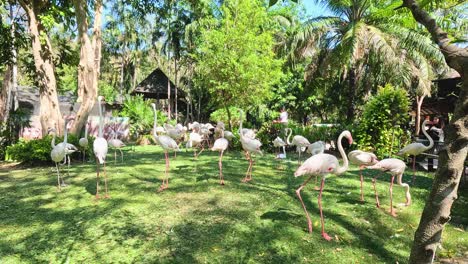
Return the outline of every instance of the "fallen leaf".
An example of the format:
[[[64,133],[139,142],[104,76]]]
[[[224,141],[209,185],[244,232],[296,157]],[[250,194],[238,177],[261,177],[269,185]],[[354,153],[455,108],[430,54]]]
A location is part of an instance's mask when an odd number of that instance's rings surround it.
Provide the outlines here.
[[[402,228],[397,230],[395,231],[397,232],[401,232],[405,230]]]
[[[339,252],[343,250],[340,248],[336,248],[336,252],[337,251]]]
[[[459,228],[453,228],[456,230],[461,232],[465,232],[463,229]]]

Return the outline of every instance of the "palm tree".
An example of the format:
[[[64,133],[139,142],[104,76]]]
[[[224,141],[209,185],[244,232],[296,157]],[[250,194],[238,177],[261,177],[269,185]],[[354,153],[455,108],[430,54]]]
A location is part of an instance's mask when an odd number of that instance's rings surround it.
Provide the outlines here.
[[[406,13],[400,10],[394,11],[396,5],[383,5],[382,1],[372,0],[331,0],[327,1],[317,1],[325,5],[335,15],[314,18],[305,22],[298,29],[291,32],[287,44],[292,52],[288,56],[293,63],[304,59],[308,60],[308,66],[306,70],[306,79],[311,80],[318,76],[339,81],[341,86],[348,85],[348,93],[344,101],[347,105],[346,114],[348,120],[353,120],[356,104],[362,104],[361,100],[365,100],[367,94],[371,93],[377,86],[387,83],[409,87],[415,82],[419,88],[428,85],[432,76],[436,74],[435,69],[445,65],[443,57],[437,48],[426,35],[418,31],[415,23],[411,21]]]

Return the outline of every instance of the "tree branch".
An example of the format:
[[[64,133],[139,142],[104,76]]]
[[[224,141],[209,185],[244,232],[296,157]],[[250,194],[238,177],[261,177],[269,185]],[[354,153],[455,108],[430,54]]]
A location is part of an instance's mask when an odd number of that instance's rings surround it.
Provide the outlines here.
[[[438,26],[434,18],[431,17],[426,11],[421,8],[415,0],[403,0],[403,6],[407,7],[411,12],[416,21],[423,25],[427,29],[431,35],[433,39],[438,45],[445,58],[448,65],[452,68],[456,70],[462,75],[463,73],[463,62],[462,57],[468,58],[468,49],[460,48],[450,43],[447,32]]]

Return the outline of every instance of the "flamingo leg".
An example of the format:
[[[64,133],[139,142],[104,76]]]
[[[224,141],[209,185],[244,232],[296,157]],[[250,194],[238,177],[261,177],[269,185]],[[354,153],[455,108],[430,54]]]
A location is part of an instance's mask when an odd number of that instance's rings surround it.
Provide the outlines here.
[[[379,208],[380,208],[380,205],[377,191],[376,186],[376,180],[378,176],[377,176],[373,178],[372,181],[375,194],[376,202],[376,207]]]
[[[116,150],[114,147],[114,164],[116,164]]]
[[[202,144],[202,147],[200,151],[197,155],[197,157],[204,151],[204,147]]]
[[[169,164],[168,153],[169,152],[165,151],[165,159],[166,165],[165,172],[165,176],[162,181],[162,183],[159,189],[158,188],[158,192],[160,192],[167,188],[166,185],[166,181],[165,181],[168,177]]]
[[[322,178],[321,182],[320,191],[318,199],[319,210],[320,212],[321,221],[322,233],[322,237],[328,241],[330,241],[332,238],[325,232],[324,227],[324,219],[322,209],[322,204],[321,202],[322,198],[322,194],[324,186],[325,178]]]
[[[58,186],[57,184],[58,190],[59,191],[61,191],[60,180],[60,176],[58,163],[56,161],[55,165],[56,163],[57,174],[57,178]]]
[[[105,198],[110,198],[109,194],[108,193],[108,187],[107,178],[106,167],[106,163],[104,160],[103,167],[104,175],[105,191]]]
[[[222,150],[220,154],[219,162],[220,178],[220,184],[223,185],[224,185],[224,179],[222,171],[222,159],[224,150]]]
[[[98,199],[100,198],[99,193],[99,179],[100,171],[99,164],[99,160],[96,156],[96,170],[97,174],[96,189],[96,193],[95,198]]]
[[[414,185],[415,181],[416,173],[415,165],[416,157],[417,156],[413,155],[413,162],[412,166],[413,170],[412,185]]]
[[[252,164],[251,160],[251,156],[249,152],[246,152],[246,157],[249,162],[249,166],[247,171],[246,174],[246,175],[242,181],[242,182],[246,183],[245,182],[249,181],[249,173],[251,169]]]
[[[67,160],[67,176],[70,177],[69,173],[70,167],[70,157],[68,155],[64,158]],[[63,176],[61,177],[62,185],[63,186],[67,186],[64,181]]]
[[[249,161],[251,161],[250,170],[249,177],[249,181],[252,180],[252,173],[254,162],[253,158],[251,156],[251,160]]]
[[[301,191],[307,184],[314,175],[311,175],[295,192],[299,199],[305,212],[307,218],[308,226],[309,233],[312,233],[312,223],[308,212],[301,196]]]
[[[362,169],[365,167],[361,165],[359,168],[360,168],[360,201],[362,202],[364,201],[363,192],[363,180]]]
[[[392,174],[391,178],[390,189],[389,188],[390,196],[390,214],[394,217],[396,217],[397,216],[393,207],[393,193],[394,177],[396,177]]]
[[[302,152],[300,148],[301,147],[298,147],[299,149],[298,163],[300,166],[301,162],[301,152]]]
[[[123,155],[123,153],[121,149],[119,147],[120,155],[121,153],[121,158],[122,164],[124,162]]]

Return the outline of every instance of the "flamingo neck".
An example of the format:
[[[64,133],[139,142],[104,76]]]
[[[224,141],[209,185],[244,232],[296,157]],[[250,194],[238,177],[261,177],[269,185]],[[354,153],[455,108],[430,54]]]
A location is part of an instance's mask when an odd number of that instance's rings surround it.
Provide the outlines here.
[[[341,174],[345,172],[348,168],[349,164],[348,160],[347,155],[346,155],[341,142],[344,135],[344,133],[341,133],[338,139],[338,148],[343,160],[343,166],[338,167],[336,174]]]
[[[53,149],[56,145],[55,144],[56,134],[57,133],[53,132],[53,137],[51,142],[51,146]]]
[[[286,140],[287,144],[290,145],[292,144],[290,140],[291,134],[292,136],[292,129],[291,128],[287,128],[288,131],[289,129],[289,133]]]
[[[425,128],[426,122],[423,122],[422,127],[422,131],[424,135],[428,138],[429,142],[429,144],[426,148],[426,150],[427,150],[431,149],[434,145],[434,142],[431,136],[427,133]]]
[[[67,123],[69,122],[65,121],[64,124],[65,122],[64,129],[64,142],[66,145],[67,141],[68,134],[67,131]]]
[[[87,138],[88,136],[88,123],[89,125],[88,121],[85,126],[85,133],[84,138]]]
[[[101,138],[103,138],[103,120],[102,113],[101,102],[102,101],[98,100],[99,117],[99,127],[98,136]]]
[[[410,186],[406,183],[402,183],[402,179],[403,173],[399,173],[397,176],[397,184],[398,184],[403,187],[405,187],[405,193],[408,206],[410,202],[411,203]]]
[[[225,130],[221,129],[221,137],[224,138],[224,131]]]

